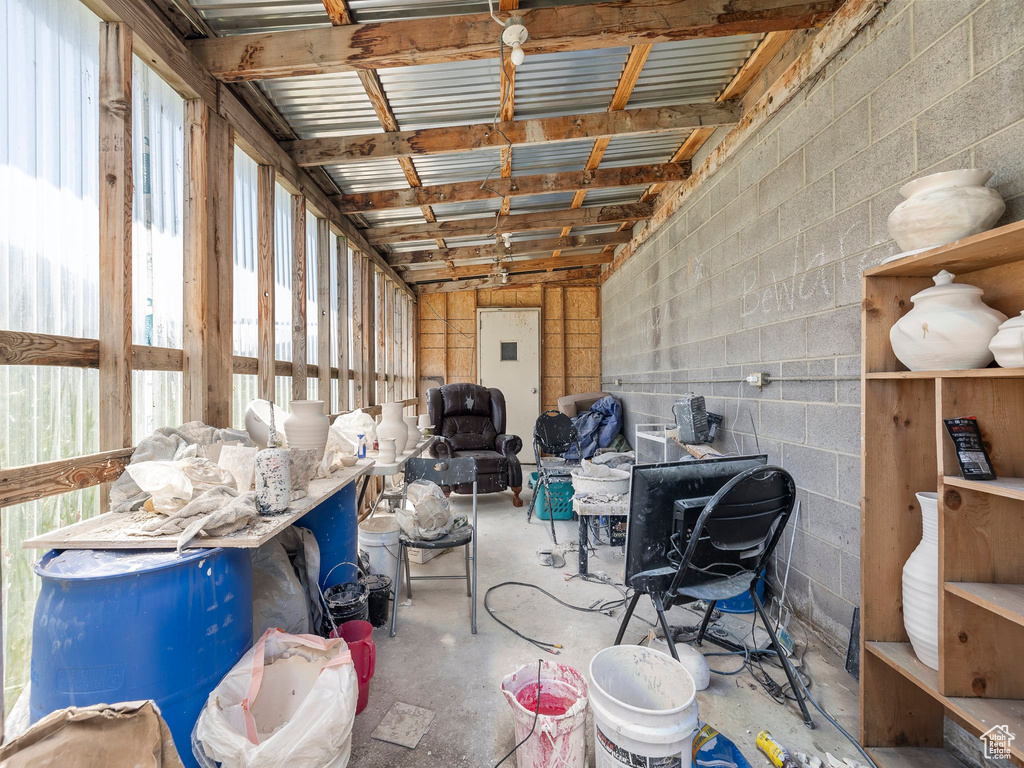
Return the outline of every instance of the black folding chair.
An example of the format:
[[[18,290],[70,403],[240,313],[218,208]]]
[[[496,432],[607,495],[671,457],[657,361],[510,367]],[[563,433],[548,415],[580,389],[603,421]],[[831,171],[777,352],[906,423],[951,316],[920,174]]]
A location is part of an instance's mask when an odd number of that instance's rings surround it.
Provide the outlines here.
[[[580,457],[580,448],[576,427],[568,416],[557,410],[549,410],[542,413],[535,422],[533,437],[534,452],[537,459],[538,477],[528,512],[528,523],[531,519],[540,487],[543,486],[551,524],[551,531],[554,543],[557,544],[554,522],[554,509],[551,503],[550,483],[552,479],[567,482],[573,468],[580,465],[580,459],[566,460],[562,456],[575,446],[575,456]],[[547,454],[548,458],[543,457],[542,453]]]
[[[472,634],[477,634],[476,607],[477,581],[477,543],[475,532],[477,525],[477,464],[475,459],[463,457],[447,459],[414,458],[407,461],[405,468],[405,489],[401,503],[404,509],[409,484],[417,480],[428,480],[443,488],[472,483],[472,524],[458,528],[437,539],[416,539],[401,533],[399,539],[399,554],[394,584],[394,599],[389,635],[394,638],[396,632],[398,598],[404,569],[406,580],[407,598],[412,599],[411,580],[432,580],[465,579],[467,583],[467,594],[472,600],[471,622]],[[408,548],[443,550],[460,546],[465,547],[466,576],[453,575],[411,576]]]
[[[620,644],[640,596],[645,593],[651,596],[671,654],[679,659],[665,613],[674,605],[703,599],[709,602],[696,639],[697,646],[701,644],[717,602],[748,590],[790,684],[806,725],[814,727],[794,670],[781,646],[756,589],[758,582],[765,574],[772,555],[793,510],[796,498],[795,483],[791,475],[781,467],[767,465],[751,468],[730,479],[714,496],[675,500],[675,517],[684,520],[700,512],[685,542],[678,532],[671,537],[675,553],[668,558],[676,568],[661,568],[636,574],[629,581],[635,591],[620,624],[615,643]],[[698,544],[716,551],[734,553],[727,563],[693,563]],[[752,569],[744,565],[755,557],[756,564]],[[734,556],[739,552],[751,554],[741,559]]]

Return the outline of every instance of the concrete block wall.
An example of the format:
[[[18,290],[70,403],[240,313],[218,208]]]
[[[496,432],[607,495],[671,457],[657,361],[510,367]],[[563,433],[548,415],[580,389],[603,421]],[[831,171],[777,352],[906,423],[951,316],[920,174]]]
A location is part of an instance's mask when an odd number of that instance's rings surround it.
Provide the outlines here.
[[[933,172],[964,167],[990,168],[1008,207],[1002,223],[1024,219],[1024,4],[1019,0],[891,0],[876,19],[699,190],[603,285],[603,387],[623,399],[630,443],[635,423],[671,421],[671,402],[689,390],[706,395],[709,409],[725,416],[722,450],[752,452],[758,447],[796,476],[803,505],[793,549],[788,593],[794,608],[839,648],[847,644],[853,609],[859,602],[860,272],[899,251],[886,230],[886,217],[901,199],[897,188],[910,179]],[[760,370],[777,379],[760,391],[738,380]],[[721,128],[693,160],[696,168],[727,131]]]

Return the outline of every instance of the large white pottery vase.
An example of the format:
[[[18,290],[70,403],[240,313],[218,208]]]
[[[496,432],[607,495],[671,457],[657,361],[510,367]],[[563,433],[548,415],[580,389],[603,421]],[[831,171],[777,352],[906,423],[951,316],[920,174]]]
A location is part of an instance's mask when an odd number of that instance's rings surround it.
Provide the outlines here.
[[[993,227],[1005,210],[1005,204],[998,190],[984,186],[993,174],[990,170],[966,169],[932,174],[909,182],[899,189],[905,199],[888,216],[888,231],[904,252],[942,245],[985,231]]]
[[[1024,367],[1024,311],[1019,316],[1009,319],[1000,326],[998,331],[989,344],[990,351],[994,354],[995,360],[999,365],[1006,368],[1019,367]]]
[[[404,420],[407,426],[408,436],[408,441],[406,447],[407,450],[412,449],[417,443],[421,439],[421,435],[417,426],[417,418],[414,414],[413,416],[405,416]]]
[[[267,448],[272,414],[276,427],[276,435],[282,446],[288,446],[285,424],[288,418],[288,413],[270,401],[259,399],[255,399],[248,404],[244,420],[246,430],[254,444],[261,449]]]
[[[904,566],[902,583],[904,624],[914,651],[922,663],[937,671],[939,666],[938,631],[939,586],[938,579],[938,517],[936,493],[916,493],[921,508],[923,534],[922,539]]]
[[[957,370],[983,368],[994,360],[989,344],[1006,316],[982,302],[983,289],[970,285],[953,283],[954,275],[944,269],[933,278],[935,285],[910,297],[915,307],[894,324],[890,330],[890,339],[894,354],[910,370]]]
[[[404,405],[401,401],[382,404],[382,414],[380,423],[377,427],[376,432],[378,443],[383,439],[394,439],[396,452],[399,456],[405,451],[408,440],[408,428],[402,417]]]
[[[288,436],[288,444],[291,449],[316,451],[317,457],[322,459],[327,441],[330,424],[329,418],[323,412],[324,401],[314,400],[293,400],[290,405],[292,413],[285,422],[285,431]]]

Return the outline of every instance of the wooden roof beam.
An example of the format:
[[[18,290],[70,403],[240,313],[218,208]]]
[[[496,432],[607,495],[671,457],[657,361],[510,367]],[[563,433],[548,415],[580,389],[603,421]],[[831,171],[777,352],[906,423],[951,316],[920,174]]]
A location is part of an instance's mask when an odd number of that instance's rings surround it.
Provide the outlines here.
[[[649,203],[633,203],[633,204],[583,208],[576,210],[560,210],[485,218],[455,220],[423,225],[417,224],[375,228],[362,231],[368,242],[375,245],[387,243],[410,242],[433,239],[440,237],[486,236],[509,232],[551,229],[567,225],[578,226],[641,220],[651,217],[654,207]]]
[[[451,292],[484,288],[514,288],[518,286],[545,283],[555,283],[565,285],[593,285],[598,283],[602,267],[584,267],[544,272],[510,275],[505,278],[499,276],[426,284],[422,284],[416,287],[416,294],[421,295],[431,293]]]
[[[604,252],[595,254],[551,257],[518,261],[493,262],[429,270],[411,270],[405,273],[405,278],[410,285],[441,280],[471,278],[490,275],[502,271],[512,274],[518,274],[528,272],[537,272],[576,267],[596,266],[613,261],[613,254]]]
[[[577,190],[622,187],[685,180],[690,172],[689,162],[613,168],[588,171],[576,171],[489,180],[485,188],[481,182],[472,181],[396,190],[386,190],[355,194],[334,196],[332,201],[342,213],[356,213],[386,209],[419,207],[431,203],[444,203],[491,199],[496,193],[504,197],[534,195]]]
[[[494,58],[498,57],[498,29],[488,14],[470,14],[252,34],[193,41],[190,46],[197,57],[216,78],[226,81],[287,77],[343,71]],[[840,0],[613,0],[606,2],[532,9],[519,11],[530,31],[527,54],[546,53],[819,27],[843,4]]]
[[[575,250],[626,243],[631,239],[630,233],[615,232],[591,235],[574,235],[569,237],[514,241],[508,249],[497,243],[488,246],[449,248],[438,250],[420,250],[396,253],[388,257],[388,263],[397,268],[412,264],[457,262],[494,256],[499,253],[503,256],[538,254],[550,252],[554,249]]]
[[[514,145],[529,145],[589,138],[662,133],[702,127],[735,124],[739,117],[738,107],[730,103],[700,103],[674,106],[518,120],[385,133],[310,139],[281,143],[300,167],[359,162],[372,159],[452,153],[476,149],[503,147],[509,142]]]

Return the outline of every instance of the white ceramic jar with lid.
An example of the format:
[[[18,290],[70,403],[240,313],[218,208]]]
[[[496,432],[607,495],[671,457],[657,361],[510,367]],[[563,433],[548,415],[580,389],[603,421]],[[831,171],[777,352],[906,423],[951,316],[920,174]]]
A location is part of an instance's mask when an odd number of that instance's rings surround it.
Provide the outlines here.
[[[1021,314],[1008,320],[1000,325],[998,331],[992,339],[989,345],[989,349],[993,354],[998,365],[1007,368],[1024,367],[1024,310]]]
[[[915,307],[893,325],[889,333],[894,354],[910,370],[962,370],[986,367],[994,359],[988,345],[1000,326],[1008,318],[1000,312],[987,306],[982,300],[983,290],[975,286],[953,282],[955,275],[943,269],[933,279],[935,286],[922,290],[910,298]]]

